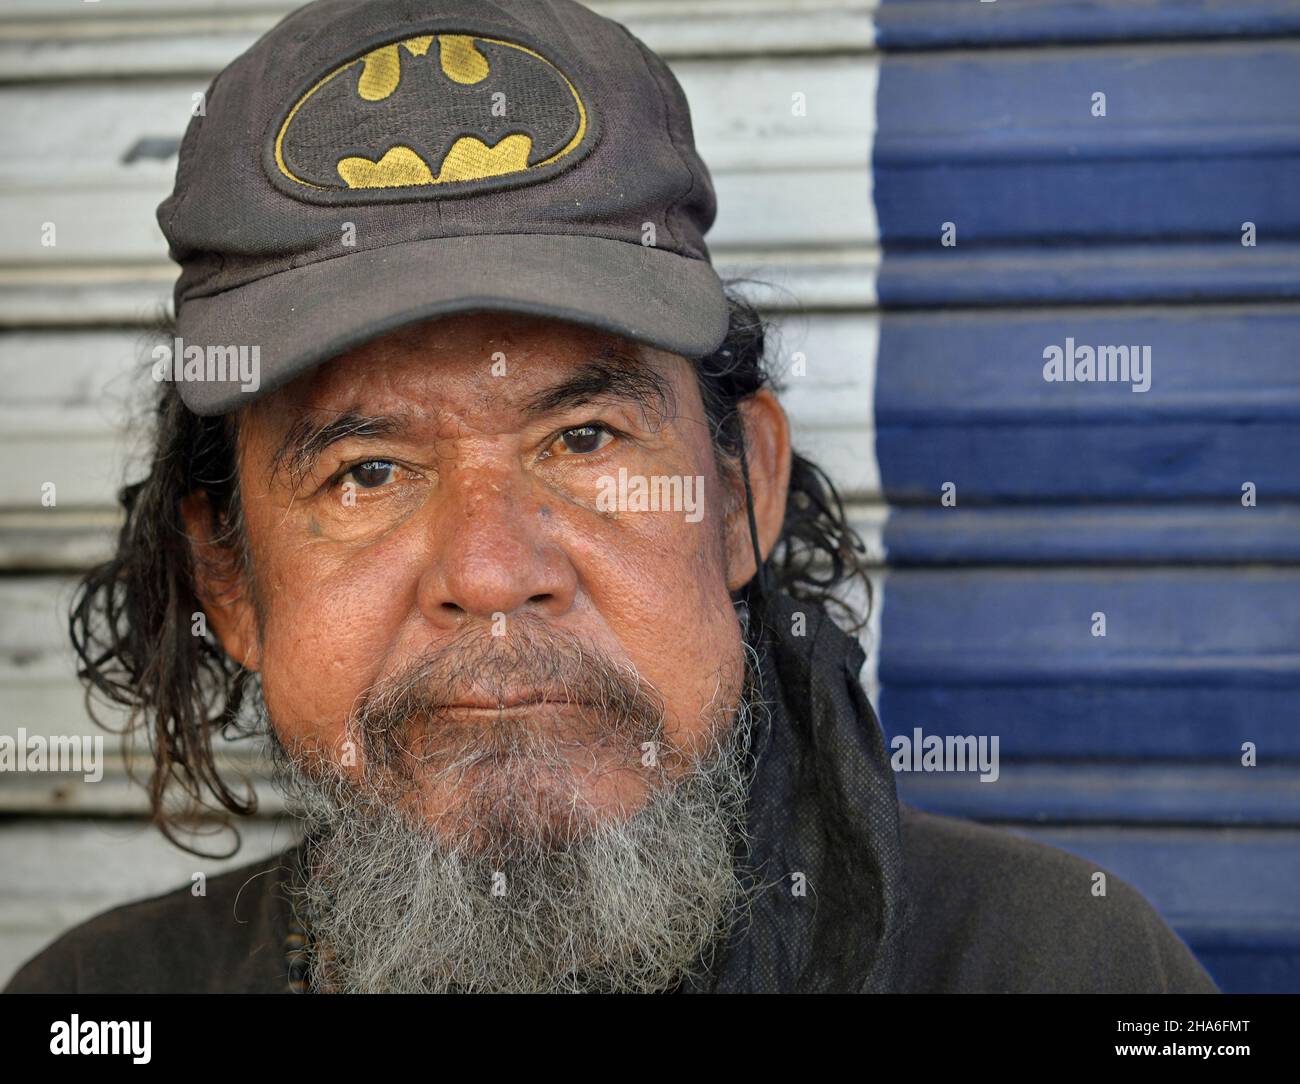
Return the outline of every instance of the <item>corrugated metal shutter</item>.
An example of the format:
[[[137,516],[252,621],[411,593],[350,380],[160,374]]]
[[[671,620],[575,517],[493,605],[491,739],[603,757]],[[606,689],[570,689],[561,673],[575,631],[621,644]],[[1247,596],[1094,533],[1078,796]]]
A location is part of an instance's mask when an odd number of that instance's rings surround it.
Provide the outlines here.
[[[884,253],[878,286],[882,314],[874,403],[880,478],[889,509],[878,678],[882,719],[890,734],[1000,734],[1001,779],[899,775],[901,792],[927,808],[1011,824],[1098,861],[1147,893],[1227,990],[1300,990],[1300,358],[1300,6],[1293,3],[952,3],[886,0],[875,15],[881,51],[873,184]],[[1055,345],[1067,356],[1114,346],[1151,353],[1150,390],[1119,382],[1048,382],[1044,351]],[[1258,767],[1242,766],[1246,742],[1257,747]],[[955,486],[956,506],[941,504],[944,484]],[[1254,483],[1257,504],[1243,506],[1245,484]]]
[[[1298,274],[1294,44],[1300,4],[781,0],[613,0],[598,4],[668,58],[691,99],[700,147],[717,180],[722,210],[710,242],[722,272],[764,280],[754,293],[780,325],[783,354],[807,362],[784,396],[801,445],[839,481],[881,567],[869,673],[889,732],[1002,734],[1002,780],[900,776],[901,791],[922,806],[1008,823],[1093,857],[1145,890],[1228,988],[1299,989],[1296,736],[1297,382],[1291,358]],[[9,0],[0,16],[0,222],[0,455],[0,732],[93,733],[68,663],[63,618],[72,575],[105,550],[113,493],[131,459],[140,336],[174,278],[153,220],[195,92],[293,4],[282,0]],[[114,903],[221,868],[174,853],[137,822],[141,799],[123,783],[120,766],[94,787],[57,776],[0,779],[0,943],[0,977],[69,923]],[[1151,344],[1155,374],[1151,392],[1041,382],[1041,349],[1070,335],[1078,344]],[[241,861],[284,844],[269,818],[253,826]],[[1108,90],[1108,129],[1090,129],[1089,94]],[[1260,768],[1238,769],[1242,739],[1259,743]],[[1238,225],[1256,221],[1261,243],[1243,250]],[[1108,612],[1107,639],[1088,634],[1093,610]],[[1240,508],[1238,486],[1257,483],[1259,507]],[[59,507],[41,508],[39,487],[57,481]],[[938,505],[942,482],[958,484],[957,508]],[[957,223],[957,247],[938,246],[942,222]],[[57,223],[58,246],[40,244],[44,222]]]

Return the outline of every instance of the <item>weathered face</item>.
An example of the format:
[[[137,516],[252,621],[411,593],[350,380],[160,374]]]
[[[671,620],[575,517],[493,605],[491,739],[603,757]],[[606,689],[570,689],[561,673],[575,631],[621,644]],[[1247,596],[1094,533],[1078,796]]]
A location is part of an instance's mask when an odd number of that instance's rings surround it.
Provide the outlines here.
[[[396,754],[418,815],[435,823],[522,802],[542,818],[600,819],[634,813],[678,755],[702,750],[739,699],[744,671],[741,636],[730,592],[752,576],[753,560],[738,481],[718,469],[695,373],[687,360],[558,321],[485,313],[451,317],[401,330],[343,356],[244,409],[240,435],[240,480],[253,578],[250,591],[206,591],[207,608],[229,654],[260,674],[270,717],[284,746],[356,775],[383,749]],[[779,530],[788,473],[788,440],[780,408],[765,392],[747,420],[756,509],[765,550]],[[558,753],[543,768],[516,754],[473,759],[461,755],[489,730],[516,753],[536,737]],[[611,705],[637,718],[626,734],[612,734]],[[384,730],[377,744],[358,734],[358,719]]]

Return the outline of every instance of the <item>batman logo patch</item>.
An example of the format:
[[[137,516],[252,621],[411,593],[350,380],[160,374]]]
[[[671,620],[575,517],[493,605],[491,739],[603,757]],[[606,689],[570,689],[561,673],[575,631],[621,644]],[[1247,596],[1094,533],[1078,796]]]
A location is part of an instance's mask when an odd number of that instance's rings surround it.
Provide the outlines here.
[[[504,40],[460,34],[429,34],[382,45],[328,73],[303,94],[276,126],[267,164],[279,185],[305,198],[344,202],[450,195],[532,183],[578,161],[594,141],[594,117],[572,79],[530,47]]]

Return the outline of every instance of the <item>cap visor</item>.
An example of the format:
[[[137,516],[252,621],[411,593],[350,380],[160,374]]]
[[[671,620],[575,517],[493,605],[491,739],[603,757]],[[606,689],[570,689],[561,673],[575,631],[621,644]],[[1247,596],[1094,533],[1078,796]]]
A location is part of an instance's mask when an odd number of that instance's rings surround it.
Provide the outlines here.
[[[495,310],[548,317],[589,326],[691,358],[714,352],[725,337],[728,313],[722,282],[709,263],[652,247],[586,236],[519,234],[469,236],[415,241],[353,252],[279,273],[213,296],[191,298],[182,304],[177,329],[184,347],[203,347],[205,360],[222,354],[209,348],[249,348],[247,367],[211,365],[190,379],[179,359],[181,399],[198,415],[214,415],[232,410],[287,383],[314,366],[406,324],[453,313]],[[250,364],[255,346],[258,365]]]

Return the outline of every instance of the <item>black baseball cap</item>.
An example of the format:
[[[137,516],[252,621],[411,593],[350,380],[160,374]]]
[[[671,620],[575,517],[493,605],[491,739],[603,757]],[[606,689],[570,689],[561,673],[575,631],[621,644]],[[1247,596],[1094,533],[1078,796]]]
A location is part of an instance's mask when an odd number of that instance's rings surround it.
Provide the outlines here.
[[[703,239],[717,212],[712,180],[695,150],[687,100],[667,65],[622,26],[568,0],[316,0],[284,19],[216,77],[182,141],[175,190],[158,208],[158,220],[181,271],[174,293],[178,335],[184,346],[210,352],[256,346],[261,370],[252,387],[236,373],[175,376],[183,402],[201,416],[224,413],[282,385],[322,361],[410,322],[458,312],[498,310],[564,319],[694,358],[715,351],[726,335],[727,301]]]

